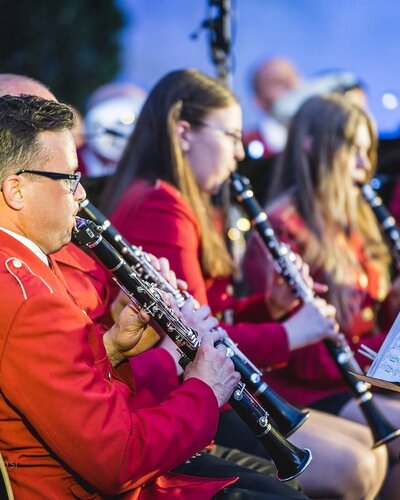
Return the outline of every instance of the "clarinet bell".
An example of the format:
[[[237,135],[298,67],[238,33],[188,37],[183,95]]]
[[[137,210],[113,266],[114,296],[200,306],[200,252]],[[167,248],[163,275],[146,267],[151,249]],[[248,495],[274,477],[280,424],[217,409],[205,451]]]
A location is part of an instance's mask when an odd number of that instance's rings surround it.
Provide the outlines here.
[[[225,345],[232,353],[230,357],[234,364],[235,368],[241,375],[243,381],[252,394],[256,397],[263,407],[268,413],[271,420],[280,433],[286,437],[294,433],[305,421],[308,417],[310,411],[306,409],[298,409],[276,393],[267,383],[262,377],[262,373],[237,349],[235,344],[229,339],[224,339],[221,343]]]
[[[294,433],[305,422],[309,416],[309,409],[300,409],[289,403],[268,387],[262,394],[256,394],[265,409],[267,410],[274,425],[284,437],[288,437]]]
[[[272,426],[261,436],[259,438],[268,451],[276,467],[277,471],[276,477],[280,481],[284,482],[293,479],[302,473],[308,466],[312,459],[312,454],[310,450],[306,448],[302,449],[297,447],[291,443],[276,430]]]
[[[277,469],[277,479],[281,481],[287,481],[296,477],[304,471],[312,460],[312,453],[308,448],[302,449],[297,447],[291,443],[271,424],[269,415],[250,394],[245,390],[241,390],[238,394],[234,393],[230,399],[229,403],[254,432],[261,443],[268,452]]]
[[[370,398],[362,402],[360,406],[371,430],[374,440],[373,449],[387,443],[400,436],[400,429],[395,430],[376,406],[372,398]]]

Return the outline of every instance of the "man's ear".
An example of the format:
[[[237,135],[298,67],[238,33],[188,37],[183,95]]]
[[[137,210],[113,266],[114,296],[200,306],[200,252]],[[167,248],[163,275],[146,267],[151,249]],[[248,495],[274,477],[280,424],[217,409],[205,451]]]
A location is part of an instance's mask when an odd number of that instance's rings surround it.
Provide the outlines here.
[[[176,122],[175,129],[176,134],[179,145],[182,151],[186,153],[190,150],[191,144],[191,126],[189,122],[185,120],[180,120]]]
[[[5,178],[2,185],[2,189],[3,197],[7,205],[11,208],[15,210],[20,210],[24,208],[25,204],[23,195],[22,190],[23,179],[18,175],[12,174]]]

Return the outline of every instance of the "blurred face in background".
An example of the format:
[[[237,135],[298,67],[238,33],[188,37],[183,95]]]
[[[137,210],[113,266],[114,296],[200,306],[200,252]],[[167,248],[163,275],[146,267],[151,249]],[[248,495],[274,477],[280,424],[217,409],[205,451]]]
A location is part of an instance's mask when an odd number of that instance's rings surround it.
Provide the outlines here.
[[[365,120],[361,120],[356,126],[353,137],[346,142],[337,152],[335,161],[337,161],[340,169],[339,176],[343,176],[343,186],[348,178],[351,186],[355,187],[368,181],[370,173],[372,167],[369,155],[372,144],[370,131]]]
[[[270,113],[275,102],[278,99],[290,91],[299,87],[301,79],[296,69],[290,61],[285,59],[277,58],[269,61],[259,68],[254,79],[254,85],[258,104],[265,112]]]

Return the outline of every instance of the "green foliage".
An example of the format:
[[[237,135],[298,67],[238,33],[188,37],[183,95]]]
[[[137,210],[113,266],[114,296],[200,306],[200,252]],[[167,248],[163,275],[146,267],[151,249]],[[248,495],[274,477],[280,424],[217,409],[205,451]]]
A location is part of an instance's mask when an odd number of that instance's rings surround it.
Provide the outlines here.
[[[0,0],[0,12],[2,23],[0,34],[0,72],[23,74],[37,79],[48,85],[61,101],[70,103],[80,109],[88,96],[96,87],[113,79],[120,70],[119,47],[119,34],[124,24],[123,15],[113,0]]]

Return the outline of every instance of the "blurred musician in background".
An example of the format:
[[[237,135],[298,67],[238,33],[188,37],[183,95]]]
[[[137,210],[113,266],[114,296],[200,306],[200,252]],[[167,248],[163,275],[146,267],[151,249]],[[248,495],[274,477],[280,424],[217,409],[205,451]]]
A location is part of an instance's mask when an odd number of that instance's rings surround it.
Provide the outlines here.
[[[129,82],[114,82],[100,86],[90,95],[87,101],[85,114],[82,121],[83,133],[83,140],[77,143],[79,170],[83,176],[82,180],[89,198],[94,203],[96,204],[109,177],[113,173],[125,147],[127,140],[135,125],[137,118],[147,93],[140,87]]]
[[[298,88],[301,83],[301,78],[293,62],[287,58],[281,57],[273,57],[263,62],[254,72],[252,79],[252,87],[257,105],[262,111],[262,117],[257,126],[245,131],[244,136],[244,142],[251,158],[266,158],[281,152],[286,143],[287,133],[287,127],[273,115],[273,107],[276,101],[290,91]]]
[[[107,176],[113,173],[120,158],[129,136],[133,131],[137,118],[146,96],[146,92],[141,88],[131,83],[110,83],[103,85],[94,91],[88,98],[84,120],[85,143],[78,150],[78,156],[83,177],[94,177]]]

